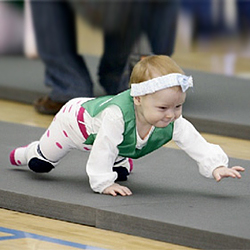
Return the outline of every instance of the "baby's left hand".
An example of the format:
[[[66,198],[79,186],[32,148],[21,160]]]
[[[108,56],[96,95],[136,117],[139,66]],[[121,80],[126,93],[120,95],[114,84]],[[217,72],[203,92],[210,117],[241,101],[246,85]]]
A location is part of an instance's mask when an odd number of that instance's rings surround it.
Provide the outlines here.
[[[239,180],[241,178],[241,174],[238,172],[243,172],[246,170],[243,167],[239,166],[235,166],[231,168],[227,168],[223,166],[217,168],[213,171],[213,175],[216,181],[219,182],[222,178],[229,177],[236,178],[236,176]]]

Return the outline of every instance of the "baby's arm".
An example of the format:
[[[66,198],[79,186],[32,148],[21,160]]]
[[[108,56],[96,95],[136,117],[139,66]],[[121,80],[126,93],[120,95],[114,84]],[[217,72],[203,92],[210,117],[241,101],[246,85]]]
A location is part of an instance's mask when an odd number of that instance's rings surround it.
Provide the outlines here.
[[[217,167],[213,172],[213,176],[214,178],[218,183],[222,178],[229,177],[236,178],[240,179],[241,177],[241,176],[240,172],[244,172],[246,170],[243,167],[239,166],[235,166],[231,168],[223,167],[225,166],[219,166],[221,167]]]
[[[228,168],[228,157],[222,149],[218,145],[212,144],[207,142],[194,127],[192,124],[182,117],[179,117],[175,122],[174,130],[174,134],[173,138],[177,145],[181,148],[192,158],[196,161],[199,167],[199,170],[202,175],[209,178],[214,178],[218,181],[225,177],[240,178],[241,176],[239,172],[243,172],[245,169],[239,166],[235,166],[231,168]]]
[[[123,138],[124,127],[124,123],[122,114],[120,110],[117,106],[107,108],[101,115],[101,124],[97,132],[97,135],[91,151],[89,157],[86,168],[89,179],[90,185],[93,191],[104,194],[109,194],[115,196],[119,194],[123,196],[132,194],[128,188],[119,185],[114,182],[117,178],[117,172],[114,172],[113,169],[114,163],[119,153],[117,146],[122,142]]]
[[[117,196],[117,194],[119,194],[123,196],[127,196],[132,195],[132,193],[130,189],[124,186],[122,186],[116,183],[115,183],[110,186],[104,189],[103,194],[109,194],[107,195]]]

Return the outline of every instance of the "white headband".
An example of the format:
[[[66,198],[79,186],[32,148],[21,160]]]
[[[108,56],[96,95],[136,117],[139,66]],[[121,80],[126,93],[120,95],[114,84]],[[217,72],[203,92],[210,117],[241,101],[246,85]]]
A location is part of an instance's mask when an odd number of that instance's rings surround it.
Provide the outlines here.
[[[185,92],[189,87],[193,87],[193,80],[192,76],[187,76],[182,74],[176,73],[172,73],[170,74],[158,77],[139,83],[137,83],[131,84],[131,91],[130,95],[133,96],[140,96],[153,93],[157,91],[175,86],[179,86],[181,87],[183,92]]]

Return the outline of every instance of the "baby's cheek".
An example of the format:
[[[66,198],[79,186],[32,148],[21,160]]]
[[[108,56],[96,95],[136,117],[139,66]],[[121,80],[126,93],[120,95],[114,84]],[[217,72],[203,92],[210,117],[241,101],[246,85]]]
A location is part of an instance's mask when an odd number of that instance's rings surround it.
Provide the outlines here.
[[[175,120],[179,118],[182,114],[182,110],[178,112],[175,114]]]

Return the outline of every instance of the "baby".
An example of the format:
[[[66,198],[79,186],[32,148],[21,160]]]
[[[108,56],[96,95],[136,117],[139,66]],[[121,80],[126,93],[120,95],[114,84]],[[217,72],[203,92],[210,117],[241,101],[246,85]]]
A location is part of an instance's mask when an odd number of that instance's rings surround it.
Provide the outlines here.
[[[133,167],[132,159],[136,159],[152,152],[172,140],[192,158],[196,161],[199,167],[199,172],[204,176],[219,181],[225,177],[240,178],[244,168],[237,166],[228,169],[228,157],[219,146],[207,142],[197,131],[192,124],[182,117],[182,107],[185,101],[187,88],[194,86],[192,76],[186,76],[180,67],[170,57],[158,55],[160,56],[148,56],[137,63],[132,72],[130,80],[131,88],[115,96],[105,96],[97,98],[76,98],[66,103],[58,113],[49,127],[39,140],[31,143],[24,147],[20,147],[10,152],[10,160],[12,165],[28,165],[31,170],[40,173],[51,171],[67,153],[73,149],[90,152],[86,168],[91,188],[95,192],[116,196],[118,194],[125,196],[132,194],[131,189],[116,182],[126,180]]]

